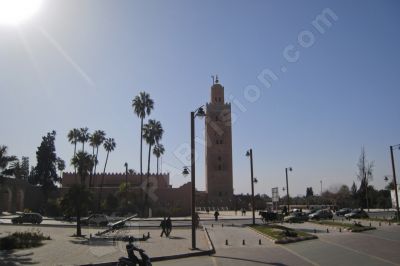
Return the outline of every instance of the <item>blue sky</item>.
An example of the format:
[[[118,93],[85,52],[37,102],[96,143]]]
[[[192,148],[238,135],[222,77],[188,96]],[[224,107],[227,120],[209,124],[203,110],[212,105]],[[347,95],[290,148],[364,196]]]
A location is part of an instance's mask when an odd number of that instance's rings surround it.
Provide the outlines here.
[[[189,112],[210,100],[211,74],[218,74],[225,89],[226,100],[231,102],[234,118],[233,133],[234,193],[250,193],[249,162],[244,155],[248,148],[253,148],[255,175],[260,181],[254,190],[258,193],[271,193],[271,187],[284,187],[284,168],[290,166],[294,168],[289,177],[291,195],[305,194],[306,187],[311,186],[319,193],[321,179],[325,190],[344,184],[351,185],[356,178],[357,162],[362,145],[366,149],[368,159],[375,161],[373,185],[382,189],[384,175],[391,174],[389,146],[400,143],[399,105],[400,57],[399,3],[395,1],[241,1],[165,1],[47,0],[35,17],[16,27],[0,25],[0,110],[3,115],[0,131],[0,144],[8,145],[10,154],[30,157],[31,163],[35,163],[35,153],[42,136],[53,129],[57,131],[56,149],[58,155],[69,163],[74,148],[67,141],[66,134],[71,128],[87,126],[91,131],[102,129],[116,140],[117,148],[110,156],[108,170],[112,172],[123,171],[126,160],[130,168],[139,169],[139,120],[132,112],[131,101],[142,89],[149,92],[156,105],[150,117],[162,121],[165,131],[162,142],[167,150],[163,160],[163,170],[171,172],[171,181],[176,187],[189,180],[179,175],[183,165],[190,164],[184,160],[190,134]],[[198,159],[197,164],[198,189],[204,189],[204,147],[201,140],[204,135],[204,121],[197,121],[196,127]],[[313,24],[314,19],[328,9],[335,16],[321,34]],[[278,77],[268,86],[259,80],[259,74],[266,70],[272,71]],[[295,62],[289,62],[283,51],[289,48],[291,58],[297,51],[299,56]],[[105,152],[100,153],[100,164],[104,164]],[[400,150],[395,155],[400,158]]]

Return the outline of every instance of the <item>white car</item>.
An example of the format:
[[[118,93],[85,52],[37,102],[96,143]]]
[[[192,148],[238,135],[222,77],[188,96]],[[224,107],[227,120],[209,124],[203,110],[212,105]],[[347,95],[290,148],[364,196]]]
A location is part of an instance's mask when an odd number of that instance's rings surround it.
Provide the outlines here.
[[[109,222],[107,216],[103,214],[93,214],[88,217],[81,220],[81,224],[84,225],[89,225],[106,226]]]

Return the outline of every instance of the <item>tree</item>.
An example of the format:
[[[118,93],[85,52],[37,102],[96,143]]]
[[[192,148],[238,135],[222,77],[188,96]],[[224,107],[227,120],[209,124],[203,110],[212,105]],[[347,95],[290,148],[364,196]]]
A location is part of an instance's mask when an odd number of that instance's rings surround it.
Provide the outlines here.
[[[142,156],[143,136],[143,121],[146,116],[150,115],[150,114],[154,107],[154,101],[151,99],[149,94],[145,92],[140,92],[132,101],[132,106],[135,114],[141,119],[140,136],[140,172],[141,176],[143,175],[142,166]]]
[[[158,144],[155,145],[153,149],[153,154],[156,156],[157,160],[157,176],[159,173],[159,160],[160,156],[164,154],[165,150],[163,145],[158,143]]]
[[[313,192],[313,188],[311,187],[307,187],[306,192],[306,197],[309,198],[307,197],[312,197],[314,195]]]
[[[368,187],[369,181],[373,179],[373,172],[374,162],[368,162],[366,155],[366,153],[364,147],[362,147],[361,152],[358,163],[357,165],[358,169],[357,177],[361,184],[360,185],[360,189],[361,195],[364,195],[365,199],[365,207],[369,209],[368,194]],[[362,203],[361,201],[361,205],[363,205]]]
[[[55,184],[58,180],[58,176],[56,171],[57,159],[55,148],[55,138],[57,132],[53,131],[46,134],[48,135],[42,137],[42,141],[36,152],[37,164],[34,170],[34,174],[33,183],[41,186],[45,196],[46,202],[47,202],[48,195],[49,191],[55,189]]]
[[[73,185],[69,190],[65,198],[64,207],[69,207],[70,211],[71,209],[75,212],[77,219],[77,236],[81,236],[81,223],[80,219],[83,210],[91,200],[91,194],[85,185],[86,179],[89,174],[93,168],[93,159],[91,155],[83,151],[79,151],[71,160],[71,164],[78,170],[78,174],[80,178],[80,184]]]
[[[66,215],[76,215],[77,218],[76,233],[77,236],[81,236],[81,216],[85,211],[89,205],[92,201],[92,195],[88,188],[83,184],[73,184],[64,196],[61,201],[61,207]]]
[[[145,208],[147,207],[148,199],[149,180],[150,172],[150,165],[151,147],[156,144],[158,144],[162,137],[164,131],[160,122],[152,119],[151,118],[145,126],[144,124],[143,133],[143,137],[145,138],[146,142],[149,146],[148,159],[148,167],[147,172],[146,187],[146,191],[144,205],[143,207]]]
[[[73,165],[78,171],[78,176],[80,177],[81,183],[81,184],[85,184],[86,180],[87,177],[92,170],[94,165],[93,163],[93,159],[91,155],[85,152],[81,151],[79,151],[71,160],[71,165]]]
[[[79,133],[78,139],[82,144],[82,152],[84,152],[84,147],[86,142],[88,142],[90,135],[89,131],[88,133],[88,128],[86,127],[84,128],[80,128]]]
[[[80,130],[76,128],[70,130],[67,136],[70,143],[74,145],[74,157],[76,154],[76,146],[79,141],[80,134]]]
[[[92,177],[92,173],[95,175],[96,175],[96,170],[98,162],[98,155],[99,145],[100,147],[103,143],[105,139],[105,132],[101,130],[96,130],[89,138],[89,142],[93,149],[92,151],[92,155],[94,159],[94,171],[92,171],[91,176]],[[92,182],[92,178],[91,178],[90,177],[89,186],[91,186]],[[96,149],[96,154],[95,152]]]
[[[101,201],[102,189],[104,181],[104,177],[106,169],[107,163],[108,163],[109,153],[115,149],[116,145],[115,140],[112,138],[108,138],[106,139],[105,140],[103,146],[107,153],[106,157],[106,161],[105,162],[104,167],[101,184],[100,186],[99,197],[99,207],[101,203]]]
[[[57,164],[57,169],[59,172],[59,181],[61,181],[62,177],[62,173],[65,169],[66,168],[65,161],[63,160],[59,157],[58,157],[56,162]]]
[[[27,157],[23,156],[21,162],[21,179],[28,180],[29,174],[29,167],[30,169],[29,161],[29,157]]]
[[[2,178],[11,176],[13,173],[13,169],[11,169],[8,167],[10,163],[17,161],[17,157],[15,156],[8,156],[7,153],[7,146],[0,145],[0,181],[2,181]]]

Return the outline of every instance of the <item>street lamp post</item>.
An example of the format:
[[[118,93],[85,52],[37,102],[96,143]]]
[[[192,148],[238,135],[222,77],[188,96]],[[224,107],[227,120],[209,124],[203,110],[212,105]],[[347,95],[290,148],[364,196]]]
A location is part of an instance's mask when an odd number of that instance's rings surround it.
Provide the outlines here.
[[[289,192],[288,177],[288,170],[291,171],[292,171],[292,167],[287,167],[286,169],[285,167],[286,180],[286,184],[287,200],[287,210],[289,213],[290,209],[290,205]]]
[[[200,118],[205,116],[206,115],[203,109],[203,106],[200,107],[190,113],[191,129],[191,171],[190,169],[191,177],[191,201],[192,235],[192,249],[196,249],[196,214],[195,207],[196,203],[195,198],[195,118],[198,117]],[[186,176],[189,172],[187,167],[185,167],[183,173]]]
[[[246,152],[246,156],[250,157],[250,161],[251,177],[251,187],[252,199],[251,197],[252,205],[252,224],[255,225],[255,207],[254,190],[254,183],[257,183],[257,179],[254,178],[253,173],[253,156],[252,149],[250,149]]]
[[[128,207],[128,180],[127,182],[128,178],[128,164],[126,161],[124,165],[126,169],[124,170],[126,170],[125,173],[126,171],[125,175],[126,173],[125,178],[125,193],[126,207]]]
[[[394,161],[393,148],[399,148],[400,150],[400,144],[396,145],[390,146],[391,160],[392,164],[393,178],[394,187],[395,191],[396,202],[397,216],[397,221],[399,224],[399,218],[400,220],[399,213],[399,205],[398,194],[398,190],[396,178],[395,165]]]

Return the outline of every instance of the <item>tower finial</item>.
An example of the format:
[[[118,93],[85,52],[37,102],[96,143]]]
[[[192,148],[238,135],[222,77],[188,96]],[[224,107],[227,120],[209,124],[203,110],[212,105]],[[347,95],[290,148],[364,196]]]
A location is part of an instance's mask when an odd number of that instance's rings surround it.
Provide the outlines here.
[[[219,75],[216,75],[216,79],[215,83],[219,84],[217,83],[219,83],[218,76]]]

